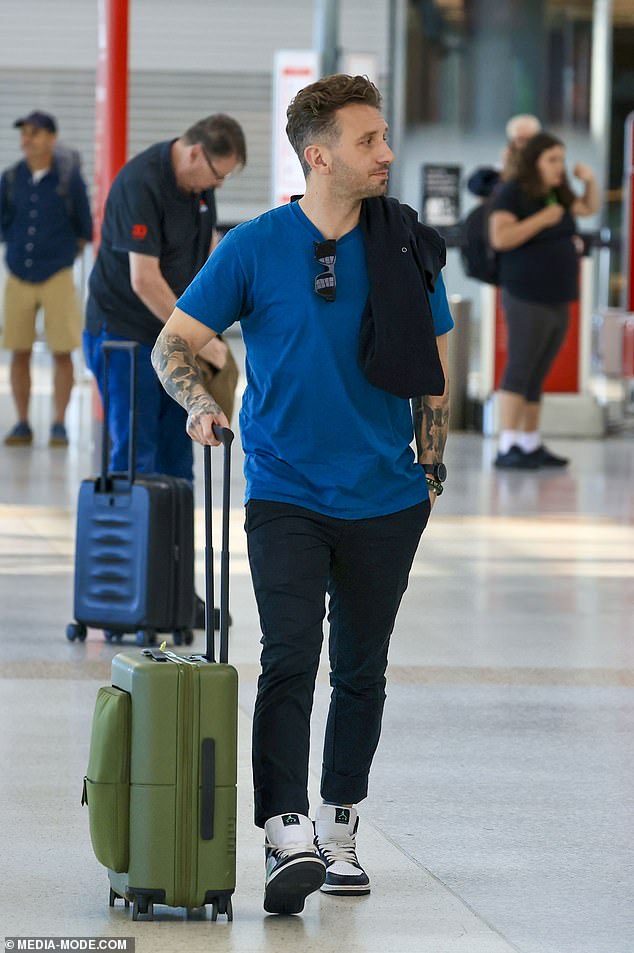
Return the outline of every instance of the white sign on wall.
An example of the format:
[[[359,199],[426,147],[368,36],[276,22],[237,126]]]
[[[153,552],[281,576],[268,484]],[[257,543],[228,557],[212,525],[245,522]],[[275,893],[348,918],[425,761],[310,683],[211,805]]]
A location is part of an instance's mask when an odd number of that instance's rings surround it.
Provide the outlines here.
[[[272,200],[273,207],[288,203],[292,194],[303,194],[305,187],[305,178],[298,158],[291,146],[286,135],[286,111],[289,104],[298,91],[318,79],[318,57],[315,50],[279,51],[275,53],[274,68],[273,124],[273,156],[272,167],[273,171]]]
[[[357,53],[349,52],[343,54],[341,58],[341,72],[354,76],[358,75],[367,76],[369,80],[378,86],[379,85],[378,66],[378,58],[376,54],[359,52]]]

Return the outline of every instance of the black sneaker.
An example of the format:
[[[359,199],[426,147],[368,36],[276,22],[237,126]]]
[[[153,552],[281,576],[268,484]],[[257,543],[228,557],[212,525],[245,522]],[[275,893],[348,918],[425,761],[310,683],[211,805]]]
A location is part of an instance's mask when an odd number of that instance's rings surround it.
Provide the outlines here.
[[[315,843],[322,858],[326,865],[326,878],[321,888],[322,892],[343,896],[365,895],[370,893],[370,880],[357,858],[355,841],[358,824],[358,817],[356,809],[323,804],[318,809],[315,824]]]
[[[501,469],[510,469],[535,470],[539,468],[540,464],[534,454],[530,454],[524,453],[518,445],[512,445],[510,449],[504,454],[498,452],[494,462],[495,467]]]
[[[548,450],[543,444],[531,453],[527,454],[528,457],[534,458],[537,462],[538,466],[560,468],[566,467],[569,463],[569,459],[557,455]]]
[[[309,818],[303,815],[292,813],[275,816],[265,823],[265,883],[264,908],[267,913],[287,915],[300,913],[303,909],[306,897],[320,887],[324,881],[326,869],[314,843],[314,827]]]

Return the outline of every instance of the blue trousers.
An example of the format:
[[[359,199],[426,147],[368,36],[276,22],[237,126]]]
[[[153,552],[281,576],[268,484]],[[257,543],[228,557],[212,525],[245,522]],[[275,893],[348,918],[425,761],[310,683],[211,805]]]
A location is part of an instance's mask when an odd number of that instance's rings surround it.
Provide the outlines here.
[[[262,630],[261,670],[254,714],[252,750],[256,825],[263,826],[270,817],[287,812],[309,813],[307,792],[311,709],[322,643],[326,593],[329,597],[329,648],[331,696],[323,750],[321,793],[326,802],[353,805],[366,796],[371,763],[379,740],[385,695],[388,647],[401,599],[407,587],[412,562],[430,511],[429,500],[389,516],[356,520],[337,519],[286,503],[251,500],[247,505],[246,524],[249,559]]]
[[[136,424],[136,470],[141,473],[161,473],[193,481],[193,457],[192,442],[186,431],[187,414],[183,408],[167,394],[158,379],[151,363],[151,346],[140,344],[137,353]],[[108,373],[109,408],[107,424],[110,438],[110,470],[117,472],[127,471],[129,448],[129,411],[130,359],[127,353],[115,350],[110,353]],[[102,399],[104,391],[104,366],[103,343],[107,340],[126,340],[122,336],[113,334],[103,329],[98,337],[84,330],[83,343],[86,362],[95,377]]]

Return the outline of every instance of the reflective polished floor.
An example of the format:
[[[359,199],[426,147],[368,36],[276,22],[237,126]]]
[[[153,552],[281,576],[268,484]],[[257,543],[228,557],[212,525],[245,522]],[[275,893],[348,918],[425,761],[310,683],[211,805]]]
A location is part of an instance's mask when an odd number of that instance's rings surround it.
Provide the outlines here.
[[[158,906],[154,923],[133,923],[124,908],[109,909],[107,876],[92,855],[81,795],[96,688],[107,681],[114,648],[92,629],[85,644],[67,642],[64,630],[72,615],[74,513],[78,481],[95,471],[91,385],[80,368],[68,419],[72,442],[67,450],[49,449],[50,365],[42,352],[35,359],[32,423],[36,434],[32,448],[0,448],[0,820],[1,830],[0,923],[2,936],[135,936],[137,953],[217,951],[221,953],[511,953],[632,953],[634,949],[634,440],[627,433],[600,441],[556,440],[552,447],[572,458],[567,472],[497,473],[491,466],[494,443],[477,435],[451,434],[447,448],[448,482],[422,541],[392,642],[385,722],[368,797],[360,809],[359,855],[372,876],[372,895],[354,899],[313,895],[298,918],[267,917],[262,908],[263,856],[261,833],[252,827],[249,733],[257,672],[259,632],[242,531],[240,449],[234,466],[232,526],[231,658],[240,673],[240,745],[238,875],[232,924]],[[319,744],[328,698],[327,670],[322,666],[315,702],[315,744],[311,762],[314,803],[319,772]],[[5,356],[0,359],[0,433],[14,423]],[[197,540],[202,541],[201,453],[197,457]],[[203,592],[201,549],[198,545],[198,589]]]

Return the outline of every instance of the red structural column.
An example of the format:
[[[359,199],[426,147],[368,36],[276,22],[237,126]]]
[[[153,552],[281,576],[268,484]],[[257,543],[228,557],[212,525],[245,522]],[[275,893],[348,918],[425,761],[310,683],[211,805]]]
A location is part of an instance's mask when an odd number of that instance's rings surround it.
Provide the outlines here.
[[[112,181],[127,159],[128,74],[128,44],[129,0],[98,0],[98,51],[96,89],[95,175],[94,182],[94,232],[93,245],[96,253],[99,244],[104,205]]]
[[[625,252],[624,256],[623,269],[625,281],[625,297],[624,304],[627,311],[634,312],[634,111],[628,115],[625,126],[624,182],[624,211],[623,220],[624,246]]]

